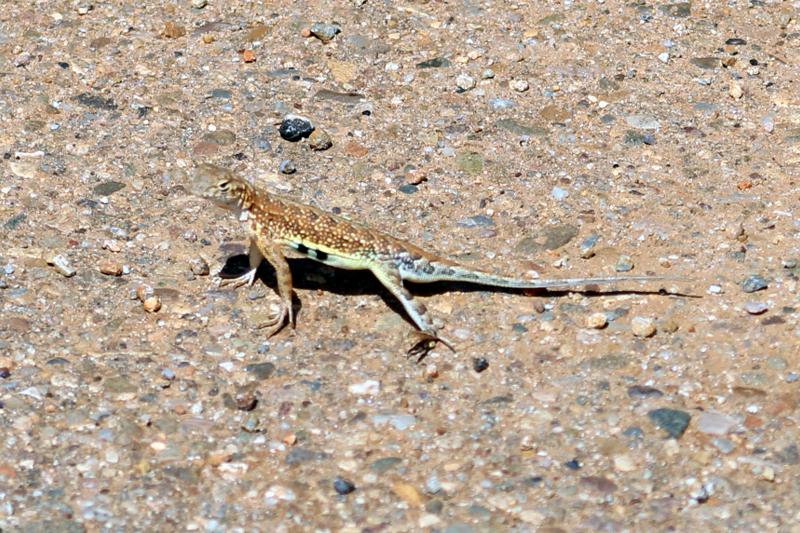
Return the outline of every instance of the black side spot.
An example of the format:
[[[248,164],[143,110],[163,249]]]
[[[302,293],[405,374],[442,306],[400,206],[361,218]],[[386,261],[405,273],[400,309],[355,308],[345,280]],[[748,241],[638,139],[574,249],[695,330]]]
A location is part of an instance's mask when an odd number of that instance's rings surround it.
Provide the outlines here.
[[[309,249],[306,245],[302,244],[298,244],[297,247],[297,251],[303,254],[305,254],[307,255],[309,251]]]
[[[316,257],[319,261],[323,261],[327,260],[329,256],[326,252],[319,250],[314,250]]]

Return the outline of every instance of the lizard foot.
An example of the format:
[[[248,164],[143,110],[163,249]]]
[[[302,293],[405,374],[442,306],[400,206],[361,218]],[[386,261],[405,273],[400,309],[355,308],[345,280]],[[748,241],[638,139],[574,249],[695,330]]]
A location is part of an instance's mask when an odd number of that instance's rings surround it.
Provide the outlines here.
[[[232,285],[235,290],[245,285],[252,286],[256,278],[257,268],[250,270],[244,274],[236,278],[221,279],[218,286],[223,287],[228,285]]]
[[[436,335],[435,332],[416,331],[412,334],[416,341],[413,345],[407,352],[407,357],[413,357],[417,358],[417,362],[421,362],[434,347],[439,343],[441,343],[448,347],[451,351],[455,352],[455,348],[453,347],[452,343],[445,339]]]
[[[267,338],[271,337],[280,331],[286,324],[288,318],[292,327],[290,308],[283,302],[281,302],[279,311],[265,322],[264,322],[255,326],[258,329],[268,328],[266,332]]]

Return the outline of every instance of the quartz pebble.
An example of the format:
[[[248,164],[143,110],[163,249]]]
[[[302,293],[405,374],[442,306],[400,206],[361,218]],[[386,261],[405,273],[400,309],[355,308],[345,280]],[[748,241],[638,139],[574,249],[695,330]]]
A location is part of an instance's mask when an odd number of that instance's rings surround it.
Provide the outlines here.
[[[653,336],[656,332],[656,326],[655,321],[651,318],[638,316],[631,319],[631,330],[634,335],[638,337],[648,337]]]
[[[68,260],[65,256],[61,255],[55,255],[48,258],[47,263],[52,266],[54,266],[59,273],[68,278],[73,276],[76,274],[76,270],[70,265]]]
[[[586,322],[587,327],[595,329],[601,329],[607,326],[608,322],[607,314],[600,312],[596,312],[598,313],[593,313],[588,316]]]
[[[510,82],[510,87],[514,90],[518,92],[526,92],[529,88],[529,83],[527,80],[517,79]]]
[[[190,260],[190,269],[192,273],[198,276],[205,276],[209,275],[210,271],[209,265],[203,257],[197,256]]]
[[[467,91],[474,88],[476,85],[476,80],[471,76],[464,74],[460,74],[456,79],[456,84],[459,89],[463,91]]]
[[[724,414],[712,411],[705,411],[699,414],[697,421],[697,427],[698,431],[708,434],[719,435],[726,435],[730,430],[736,426],[737,420],[734,418]]]
[[[728,92],[729,95],[736,100],[742,99],[744,92],[740,84],[735,81],[730,84]]]
[[[757,315],[765,313],[768,309],[767,305],[761,302],[750,301],[745,304],[744,308],[747,313],[753,315]]]
[[[373,380],[367,380],[363,382],[351,384],[348,388],[348,390],[351,394],[360,395],[377,395],[380,391],[380,382]]]

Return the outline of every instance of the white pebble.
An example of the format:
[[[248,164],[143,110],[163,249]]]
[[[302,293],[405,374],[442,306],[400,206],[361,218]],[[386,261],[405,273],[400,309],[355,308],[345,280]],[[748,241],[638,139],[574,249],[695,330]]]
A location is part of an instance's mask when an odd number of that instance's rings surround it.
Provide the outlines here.
[[[476,86],[476,82],[474,78],[466,74],[462,74],[457,77],[456,82],[457,87],[465,91],[472,89]]]
[[[595,329],[601,329],[607,326],[608,322],[606,314],[601,312],[597,312],[592,314],[588,316],[586,323],[587,327]]]
[[[529,89],[529,85],[528,81],[524,80],[514,80],[510,82],[510,87],[514,90],[518,92],[524,92]]]
[[[655,322],[652,318],[644,317],[640,317],[636,316],[631,321],[631,330],[634,335],[638,337],[650,337],[656,333],[656,327]]]
[[[379,381],[373,380],[367,380],[363,382],[351,384],[348,388],[348,390],[351,394],[362,395],[377,395],[380,391],[381,386]]]

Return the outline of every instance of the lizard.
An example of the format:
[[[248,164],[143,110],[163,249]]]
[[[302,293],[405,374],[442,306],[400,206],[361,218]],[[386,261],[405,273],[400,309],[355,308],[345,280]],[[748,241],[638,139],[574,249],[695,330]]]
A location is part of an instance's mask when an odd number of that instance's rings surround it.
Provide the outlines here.
[[[292,278],[287,258],[305,257],[333,267],[352,270],[369,270],[400,303],[418,330],[419,341],[407,352],[422,358],[439,342],[454,351],[453,343],[440,336],[426,307],[413,296],[404,285],[404,280],[416,283],[446,282],[461,282],[512,289],[559,289],[626,282],[638,282],[673,279],[654,276],[616,276],[558,279],[527,279],[498,275],[467,267],[365,225],[283,196],[257,188],[226,168],[207,163],[196,164],[189,183],[190,192],[236,213],[245,225],[249,239],[249,270],[239,277],[222,281],[220,285],[231,284],[236,288],[254,283],[258,266],[265,258],[276,271],[279,311],[259,328],[268,328],[265,335],[270,338],[288,324],[294,329],[295,323],[292,305]]]

